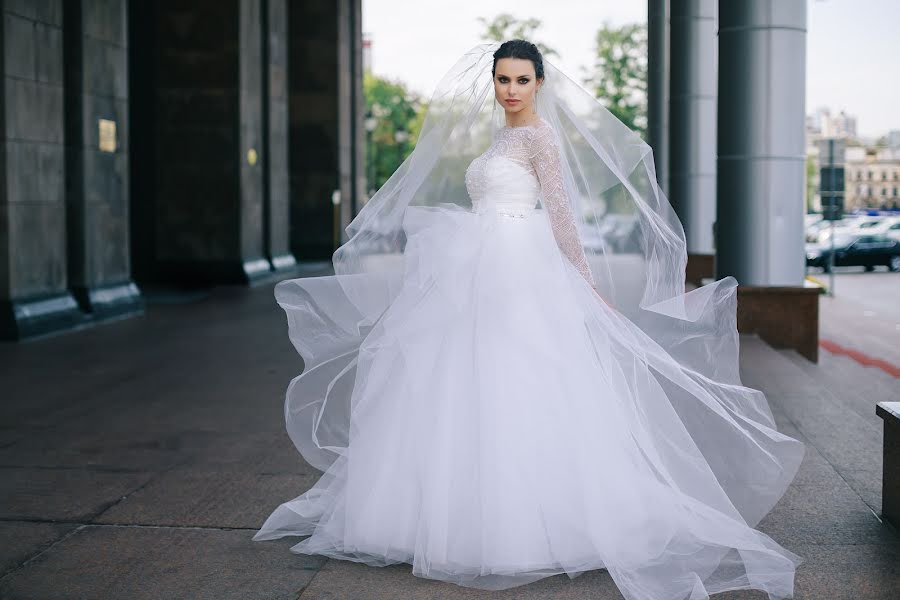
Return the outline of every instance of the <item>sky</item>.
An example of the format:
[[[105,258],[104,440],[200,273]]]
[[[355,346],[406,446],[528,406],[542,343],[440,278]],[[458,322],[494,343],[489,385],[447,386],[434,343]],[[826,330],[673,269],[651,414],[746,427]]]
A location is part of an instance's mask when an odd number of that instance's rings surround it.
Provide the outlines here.
[[[647,21],[646,0],[503,0],[363,0],[363,31],[372,41],[372,67],[375,74],[406,83],[413,90],[428,98],[440,78],[464,52],[484,40],[480,38],[483,28],[477,17],[491,18],[505,12],[522,19],[537,18],[543,22],[535,37],[558,52],[560,56],[549,59],[575,81],[581,82],[581,68],[590,64],[595,33],[605,20],[615,25]],[[859,135],[877,137],[892,129],[900,130],[900,0],[808,0],[807,69],[807,114],[822,106],[856,115]]]

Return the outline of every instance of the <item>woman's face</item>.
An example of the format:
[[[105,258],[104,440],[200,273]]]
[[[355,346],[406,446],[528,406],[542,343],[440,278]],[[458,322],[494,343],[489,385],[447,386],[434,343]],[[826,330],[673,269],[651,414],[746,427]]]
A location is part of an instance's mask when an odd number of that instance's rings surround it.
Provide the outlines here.
[[[534,65],[531,60],[518,58],[501,58],[496,63],[493,81],[496,99],[504,108],[508,116],[523,111],[523,115],[535,112],[534,108],[535,94],[542,82],[536,80]]]

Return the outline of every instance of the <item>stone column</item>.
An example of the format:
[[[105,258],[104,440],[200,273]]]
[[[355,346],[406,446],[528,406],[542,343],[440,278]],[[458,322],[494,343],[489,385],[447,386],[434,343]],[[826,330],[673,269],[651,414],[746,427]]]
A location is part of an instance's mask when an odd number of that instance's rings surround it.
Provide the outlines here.
[[[131,280],[129,227],[129,204],[127,24],[126,0],[70,0],[64,3],[66,178],[67,232],[69,286],[82,309],[93,319],[143,312],[143,301],[137,288]]]
[[[0,4],[2,35],[2,108],[0,152],[0,338],[8,340],[30,337],[79,323],[83,316],[68,288],[64,162],[63,3],[59,0],[36,2],[25,0],[3,0]]]
[[[262,24],[263,4],[255,0],[225,0],[201,5],[170,1],[132,3],[134,44],[135,97],[135,144],[140,159],[135,160],[134,178],[140,183],[133,198],[136,216],[134,227],[141,230],[137,243],[143,281],[182,281],[186,283],[251,283],[270,276],[270,266],[263,238],[263,170],[269,167],[263,132],[263,77]]]
[[[806,5],[805,0],[755,0],[742,2],[720,1],[719,51],[718,176],[717,186],[718,208],[716,277],[732,275],[740,282],[738,325],[742,331],[754,331],[772,345],[794,347],[813,361],[817,358],[818,324],[818,289],[804,288],[805,267],[804,240]]]
[[[716,54],[716,0],[671,0],[670,30],[671,50],[670,64],[669,165],[669,198],[685,229],[688,253],[688,280],[696,282],[713,274],[713,224],[716,218]]]
[[[284,271],[292,267],[296,262],[290,250],[289,229],[289,212],[288,135],[288,55],[287,0],[263,0],[263,63],[266,80],[263,85],[265,109],[263,113],[266,154],[268,159],[264,169],[264,246],[273,270]]]
[[[648,0],[648,144],[652,146],[657,179],[664,193],[668,194],[668,153],[669,137],[668,133],[669,89],[669,0]]]
[[[365,100],[363,88],[362,53],[362,31],[361,24],[362,0],[344,0],[338,4],[339,52],[340,74],[338,99],[340,114],[339,132],[340,142],[340,196],[341,200],[340,221],[341,234],[339,242],[343,243],[348,239],[344,228],[362,206],[361,198],[365,192],[365,133],[364,126]]]
[[[291,249],[298,260],[329,260],[337,246],[345,240],[344,228],[358,208],[364,180],[363,150],[364,130],[362,124],[363,107],[361,56],[361,0],[339,0],[338,2],[312,4],[293,2],[288,4],[289,41],[290,133],[289,141],[291,202]],[[339,204],[332,204],[333,198],[339,198]]]

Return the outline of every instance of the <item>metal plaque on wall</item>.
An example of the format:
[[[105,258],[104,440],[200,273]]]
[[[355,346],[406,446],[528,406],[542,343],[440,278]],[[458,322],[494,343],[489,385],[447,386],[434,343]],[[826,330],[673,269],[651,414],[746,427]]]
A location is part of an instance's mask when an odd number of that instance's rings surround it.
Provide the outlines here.
[[[116,151],[116,122],[111,120],[103,119],[99,119],[98,124],[98,128],[99,150],[103,152],[109,152],[111,153]]]

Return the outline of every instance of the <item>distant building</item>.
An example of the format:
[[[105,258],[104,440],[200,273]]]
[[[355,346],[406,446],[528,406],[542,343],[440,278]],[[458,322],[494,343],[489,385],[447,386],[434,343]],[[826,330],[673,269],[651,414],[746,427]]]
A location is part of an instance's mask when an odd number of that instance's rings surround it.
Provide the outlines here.
[[[871,148],[854,147],[846,149],[845,166],[845,210],[857,208],[890,208],[900,205],[900,147],[875,149]]]
[[[900,205],[900,130],[891,130],[884,138],[887,142],[887,146],[872,147],[857,135],[857,120],[855,116],[848,115],[842,111],[834,116],[827,107],[820,107],[815,113],[806,117],[806,137],[808,168],[808,208],[817,212],[821,211],[820,180],[820,141],[832,138],[843,140],[845,149],[845,195],[844,206],[846,211],[862,208],[890,208]]]
[[[890,130],[887,135],[887,143],[889,148],[895,149],[900,148],[900,130]]]
[[[822,138],[839,137],[849,137],[853,138],[857,137],[857,118],[842,111],[836,115],[832,115],[830,109],[825,107],[819,107],[815,114],[807,117],[807,131]]]

